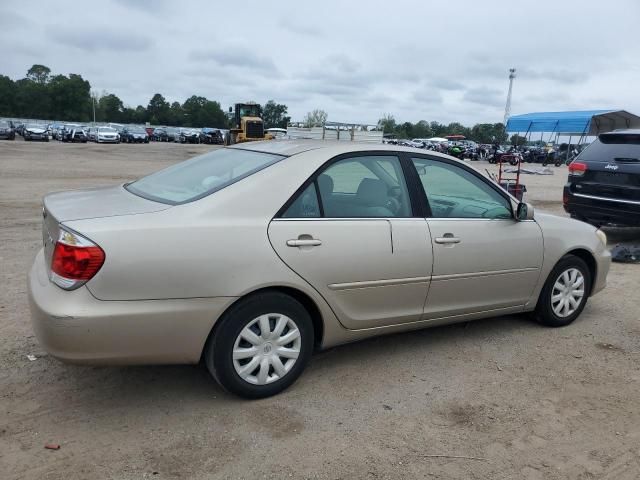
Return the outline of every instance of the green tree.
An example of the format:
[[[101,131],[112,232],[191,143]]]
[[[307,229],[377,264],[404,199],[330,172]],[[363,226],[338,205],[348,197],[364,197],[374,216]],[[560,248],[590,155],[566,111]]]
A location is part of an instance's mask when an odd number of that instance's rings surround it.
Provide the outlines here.
[[[156,121],[153,123],[166,124],[170,124],[170,105],[160,93],[156,93],[151,99],[147,107],[147,115],[150,119],[154,119]]]
[[[48,85],[48,91],[51,102],[51,117],[62,120],[88,121],[92,116],[92,105],[90,83],[77,74],[70,74],[68,77],[63,75],[57,75],[51,78]]]
[[[326,123],[328,115],[324,110],[319,109],[315,109],[312,111],[307,113],[304,120],[304,125],[308,128],[316,126],[324,126]]]
[[[384,134],[394,134],[396,127],[396,121],[393,115],[389,113],[385,113],[383,117],[379,119],[377,126],[379,130],[383,131]]]
[[[521,146],[526,144],[528,138],[515,134],[510,137],[510,143],[515,146]]]
[[[27,72],[26,78],[36,83],[43,85],[48,82],[51,71],[48,67],[38,64],[34,64]]]
[[[185,119],[184,112],[182,106],[179,102],[175,101],[170,105],[170,124],[176,126],[183,126]]]
[[[0,74],[0,116],[9,117],[14,116],[15,107],[16,83],[8,77]]]
[[[269,100],[265,105],[263,111],[263,117],[265,128],[286,128],[291,120],[289,116],[287,116],[288,107],[283,104],[278,104],[273,100]]]
[[[109,94],[99,98],[96,107],[96,114],[98,121],[107,122],[122,122],[125,120],[124,115],[124,105],[120,98],[113,94]]]
[[[413,127],[413,131],[414,137],[419,138],[427,138],[434,137],[428,121],[423,120],[418,121]]]

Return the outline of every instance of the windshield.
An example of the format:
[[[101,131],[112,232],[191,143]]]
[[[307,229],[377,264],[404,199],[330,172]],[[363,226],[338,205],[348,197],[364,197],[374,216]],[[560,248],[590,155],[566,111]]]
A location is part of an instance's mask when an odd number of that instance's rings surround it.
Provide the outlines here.
[[[102,128],[98,128],[98,132],[101,133],[116,133],[118,132],[114,129],[109,127],[100,127]]]
[[[32,129],[30,128],[45,129],[46,131],[46,127],[42,125],[34,124],[28,124],[26,128]]]
[[[129,184],[125,188],[132,193],[151,200],[172,205],[186,203],[202,198],[273,164],[283,159],[283,156],[238,149],[219,149],[172,166]]]
[[[0,121],[0,128],[9,128],[10,126],[9,122],[1,120]]]

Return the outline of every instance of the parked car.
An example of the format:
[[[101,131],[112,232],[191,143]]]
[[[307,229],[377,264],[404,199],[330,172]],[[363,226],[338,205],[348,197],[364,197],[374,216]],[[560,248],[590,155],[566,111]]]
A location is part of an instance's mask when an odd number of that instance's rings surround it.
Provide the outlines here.
[[[597,139],[579,153],[569,165],[568,180],[564,188],[563,199],[564,209],[573,217],[597,226],[627,226],[640,227],[640,129],[625,129],[600,134]]]
[[[88,138],[84,130],[80,126],[72,125],[65,125],[60,135],[60,139],[62,142],[79,143],[87,143]]]
[[[532,312],[540,323],[556,327],[570,324],[580,315],[589,297],[604,289],[610,262],[605,233],[585,223],[541,213],[515,199],[488,178],[452,157],[409,148],[362,144],[289,141],[250,142],[209,152],[121,186],[49,194],[44,198],[43,249],[37,254],[29,276],[28,287],[34,330],[44,350],[67,362],[101,364],[203,363],[226,390],[251,399],[273,395],[290,386],[302,372],[313,351],[378,335],[506,314]]]
[[[23,123],[18,123],[15,127],[15,132],[22,137],[25,126],[25,124]]]
[[[96,143],[120,143],[120,136],[118,132],[115,128],[107,127],[97,127],[95,134],[95,139]]]
[[[15,135],[16,135],[14,127],[12,122],[8,120],[0,120],[0,139],[15,140]]]
[[[195,129],[179,129],[177,140],[180,143],[184,143],[197,144],[201,143],[202,139],[201,136],[201,132]]]
[[[25,141],[31,141],[36,140],[48,142],[50,133],[46,125],[32,124],[27,124],[23,130],[23,136]]]
[[[165,128],[155,128],[153,132],[153,134],[151,138],[152,140],[157,141],[163,142],[168,141],[168,137],[167,132]]]
[[[149,143],[149,137],[146,131],[141,127],[125,127],[120,134],[121,141],[125,143]]]
[[[175,128],[170,127],[166,129],[167,139],[168,142],[179,142],[180,130],[181,129]]]
[[[201,133],[202,142],[208,144],[224,144],[224,138],[223,134],[221,130],[216,128],[202,128]]]

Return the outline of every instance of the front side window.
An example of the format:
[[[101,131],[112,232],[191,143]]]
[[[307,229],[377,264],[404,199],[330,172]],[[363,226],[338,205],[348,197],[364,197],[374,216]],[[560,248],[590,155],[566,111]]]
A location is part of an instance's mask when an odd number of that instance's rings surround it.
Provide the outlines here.
[[[394,156],[358,156],[340,160],[331,164],[316,177],[309,187],[299,194],[282,216],[286,218],[302,218],[316,215],[313,205],[317,200],[316,192],[319,193],[324,218],[377,218],[408,217],[412,215],[409,196],[399,159]]]
[[[127,190],[137,195],[151,200],[174,205],[193,201],[206,196],[271,165],[283,159],[283,156],[238,149],[219,149],[177,164],[126,185]]]
[[[511,219],[512,215],[510,202],[484,181],[465,169],[446,162],[420,158],[412,158],[427,197],[433,218],[473,218],[496,219]]]

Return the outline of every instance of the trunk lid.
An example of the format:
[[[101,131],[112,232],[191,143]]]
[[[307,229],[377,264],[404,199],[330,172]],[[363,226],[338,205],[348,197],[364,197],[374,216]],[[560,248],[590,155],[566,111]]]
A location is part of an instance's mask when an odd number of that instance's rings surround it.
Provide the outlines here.
[[[631,202],[640,202],[640,134],[634,134],[613,132],[606,134],[602,134],[576,158],[575,162],[581,162],[587,165],[587,169],[582,177],[570,176],[569,179],[574,193]]]
[[[46,195],[43,201],[43,224],[42,231],[46,263],[50,266],[54,247],[60,232],[60,224],[67,221],[114,216],[132,215],[157,212],[171,208],[171,206],[142,198],[127,191],[122,184],[114,187],[102,187],[90,189],[60,192]]]

